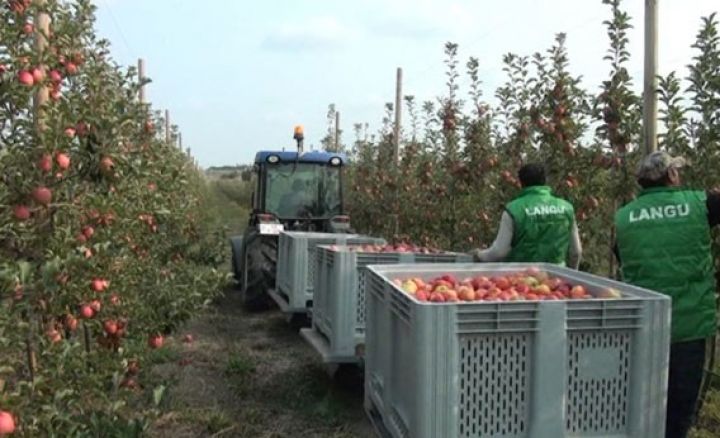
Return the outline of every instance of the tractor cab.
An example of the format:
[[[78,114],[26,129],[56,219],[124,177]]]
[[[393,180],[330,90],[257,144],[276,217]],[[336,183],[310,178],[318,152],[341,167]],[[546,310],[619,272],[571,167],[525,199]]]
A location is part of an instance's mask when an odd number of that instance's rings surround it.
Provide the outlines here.
[[[343,154],[320,151],[304,152],[303,147],[303,132],[301,127],[295,127],[294,138],[297,142],[297,151],[261,151],[256,154],[254,163],[255,187],[252,198],[252,211],[244,235],[231,237],[232,261],[233,271],[240,288],[243,303],[250,309],[265,309],[270,303],[268,291],[275,287],[279,233],[284,230],[335,233],[350,233],[349,217],[344,213],[342,172],[348,158]]]
[[[349,219],[344,213],[342,175],[343,166],[347,164],[347,158],[344,154],[319,151],[304,152],[304,135],[302,126],[296,126],[293,137],[297,143],[297,151],[261,151],[256,154],[254,165],[256,185],[252,200],[252,212],[249,224],[250,228],[257,228],[261,234],[277,234],[282,230],[329,232],[345,232],[349,230]]]
[[[256,154],[254,168],[256,176],[256,189],[253,195],[253,214],[250,219],[249,226],[257,226],[270,233],[281,229],[326,232],[346,231],[349,226],[348,217],[344,215],[343,201],[342,170],[348,159],[342,154],[317,151],[305,152],[291,152],[261,151]]]

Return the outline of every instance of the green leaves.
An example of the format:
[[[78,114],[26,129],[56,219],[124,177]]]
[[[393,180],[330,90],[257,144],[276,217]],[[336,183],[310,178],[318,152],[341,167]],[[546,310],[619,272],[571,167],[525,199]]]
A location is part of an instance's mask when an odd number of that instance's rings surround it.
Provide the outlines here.
[[[415,99],[410,99],[412,134],[403,141],[400,167],[388,166],[388,130],[392,127],[386,123],[375,138],[364,133],[362,124],[356,125],[355,163],[348,173],[349,203],[353,227],[361,232],[380,235],[392,240],[398,233],[418,243],[432,242],[447,249],[469,249],[493,242],[502,207],[518,192],[513,180],[518,167],[526,161],[540,161],[548,167],[550,184],[560,195],[569,199],[575,206],[585,249],[586,269],[606,275],[611,262],[609,246],[614,209],[633,196],[637,188],[632,172],[641,154],[641,99],[628,71],[631,21],[622,0],[604,0],[610,16],[606,21],[608,74],[597,94],[592,83],[587,88],[572,71],[564,34],[557,34],[550,49],[531,55],[507,53],[488,70],[503,70],[506,80],[494,93],[497,101],[492,107],[481,100],[488,92],[482,88],[480,60],[471,57],[466,63],[470,109],[464,112],[462,90],[457,75],[457,45],[445,45],[447,80],[438,86],[441,96],[422,105],[421,117],[413,116]],[[690,186],[704,188],[720,185],[720,110],[720,34],[716,16],[704,18],[694,46],[696,50],[686,83],[679,72],[660,79],[659,95],[661,103],[661,146],[689,157],[694,165],[682,175]],[[384,112],[389,124],[391,114]]]
[[[165,393],[166,388],[164,385],[160,385],[153,390],[153,402],[154,406],[158,407],[160,404],[162,400]]]
[[[81,435],[136,436],[143,430],[163,396],[165,387],[144,390],[146,375],[133,376],[135,384],[122,391],[112,390],[128,377],[127,358],[147,358],[147,337],[150,332],[179,325],[216,294],[226,275],[214,269],[224,263],[224,251],[212,221],[199,228],[197,221],[206,211],[204,181],[187,156],[146,129],[146,123],[161,124],[160,119],[137,101],[138,81],[135,69],[123,70],[110,59],[108,43],[96,37],[92,28],[94,7],[89,0],[47,0],[53,30],[47,52],[34,53],[33,37],[19,31],[32,12],[18,14],[0,6],[0,83],[3,102],[0,106],[0,323],[1,400],[21,421],[20,427],[26,436],[74,436]],[[42,63],[55,73],[41,85],[50,87],[51,97],[44,108],[42,133],[35,130],[31,95],[41,86],[27,87],[17,81],[18,70],[31,70]],[[40,185],[52,190],[53,203],[46,207],[35,203],[29,194]],[[29,206],[30,217],[21,221],[14,218],[14,205]],[[91,303],[94,309],[90,317],[80,315],[80,309]],[[107,288],[95,286],[107,280]],[[62,152],[63,166],[56,159]]]

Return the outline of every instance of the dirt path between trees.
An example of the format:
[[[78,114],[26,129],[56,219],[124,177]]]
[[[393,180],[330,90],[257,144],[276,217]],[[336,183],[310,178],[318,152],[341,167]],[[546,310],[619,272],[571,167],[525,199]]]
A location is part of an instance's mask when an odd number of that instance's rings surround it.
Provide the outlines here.
[[[225,297],[190,323],[167,343],[164,360],[152,367],[152,377],[166,384],[168,388],[161,405],[164,414],[153,424],[149,435],[153,437],[331,437],[342,438],[375,436],[362,408],[362,382],[359,377],[341,383],[330,378],[316,354],[287,322],[279,310],[252,315],[243,311],[235,294],[228,290]],[[194,339],[192,343],[184,343],[179,340],[188,332]]]

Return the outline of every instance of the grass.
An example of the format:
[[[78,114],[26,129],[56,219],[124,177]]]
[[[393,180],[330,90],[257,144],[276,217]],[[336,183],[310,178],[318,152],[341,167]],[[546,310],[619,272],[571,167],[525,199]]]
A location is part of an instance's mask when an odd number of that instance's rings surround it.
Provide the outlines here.
[[[216,410],[204,410],[202,411],[195,411],[194,419],[204,425],[207,432],[214,434],[227,429],[234,425],[234,421],[225,412]]]
[[[253,360],[249,357],[236,352],[231,354],[226,366],[225,374],[230,377],[246,378],[251,374],[255,372],[256,368]]]
[[[704,402],[696,423],[696,428],[690,433],[689,438],[714,438],[720,436],[720,381],[715,377],[705,397]],[[715,372],[720,376],[720,368]]]
[[[290,368],[277,379],[275,383],[266,388],[268,401],[279,406],[286,406],[294,410],[303,416],[312,418],[330,425],[339,425],[347,417],[346,413],[350,410],[355,408],[355,398],[352,393],[330,378],[320,364],[306,364],[301,366]]]
[[[170,346],[165,347],[154,350],[150,353],[148,357],[149,363],[153,365],[164,364],[177,361],[181,358],[181,354],[177,349]]]
[[[266,409],[275,412],[289,410],[298,415],[331,426],[341,425],[347,411],[357,407],[356,400],[331,380],[320,364],[300,364],[285,369],[269,381],[257,382],[258,367],[254,358],[240,352],[232,352],[225,366],[224,373],[230,386],[236,391],[238,396],[244,398],[252,396]],[[251,409],[244,414],[251,423],[259,419],[254,414],[260,415],[261,410]]]
[[[229,437],[312,437],[355,438],[372,436],[372,430],[364,414],[361,393],[363,384],[343,385],[330,378],[315,354],[286,323],[283,315],[278,312],[251,314],[243,310],[236,295],[230,292],[213,309],[202,313],[181,332],[194,334],[195,342],[189,345],[169,341],[167,346],[178,347],[177,354],[191,363],[181,367],[176,360],[154,366],[166,381],[175,381],[168,389],[160,419],[154,423],[148,436],[166,438],[206,436]],[[177,357],[171,352],[163,356],[170,359]]]

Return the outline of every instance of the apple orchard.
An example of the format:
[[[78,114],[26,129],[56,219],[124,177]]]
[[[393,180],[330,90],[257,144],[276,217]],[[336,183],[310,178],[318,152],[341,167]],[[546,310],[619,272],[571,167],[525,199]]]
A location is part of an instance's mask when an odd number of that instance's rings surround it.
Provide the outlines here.
[[[191,159],[157,132],[164,121],[137,97],[142,84],[135,70],[120,68],[110,57],[108,43],[94,35],[94,9],[89,0],[0,0],[0,315],[0,435],[13,432],[18,436],[134,435],[148,427],[163,391],[146,378],[146,367],[174,330],[221,290],[227,276],[215,268],[224,262],[225,242],[206,209],[207,190]],[[465,250],[492,242],[503,207],[519,190],[516,170],[527,159],[548,163],[550,183],[559,195],[574,203],[584,247],[583,269],[606,275],[616,274],[610,246],[613,237],[612,220],[615,210],[634,196],[633,168],[642,154],[641,101],[627,69],[629,58],[627,32],[632,23],[619,0],[602,0],[608,6],[607,35],[607,79],[589,91],[572,72],[563,34],[558,34],[548,51],[530,55],[506,54],[501,62],[508,81],[495,91],[493,105],[484,97],[479,59],[471,58],[461,65],[456,44],[446,44],[446,91],[435,101],[418,104],[410,95],[404,100],[411,120],[405,127],[398,166],[387,165],[393,161],[392,106],[388,106],[380,135],[369,139],[359,124],[347,186],[353,227],[365,233],[437,248]],[[720,38],[715,15],[701,20],[687,71],[671,73],[659,79],[661,149],[686,156],[694,164],[682,174],[689,186],[700,188],[720,187]],[[519,279],[478,279],[471,293],[485,292]],[[572,285],[549,284],[550,292],[583,300],[585,292]],[[411,282],[404,286],[413,292],[426,288],[431,295],[443,280],[438,278],[432,286]],[[470,87],[463,97],[461,75],[466,75]],[[46,33],[39,18],[46,14],[50,23]]]
[[[494,92],[495,103],[491,105],[484,96],[479,60],[473,57],[461,65],[456,44],[445,45],[446,91],[434,101],[418,104],[411,95],[404,98],[410,121],[404,128],[398,165],[393,168],[393,104],[387,104],[383,127],[377,136],[368,137],[364,125],[355,125],[356,140],[351,151],[355,159],[349,197],[353,224],[359,231],[458,251],[492,244],[504,206],[520,190],[516,174],[522,162],[532,160],[548,164],[549,183],[558,194],[573,202],[584,248],[581,269],[604,275],[614,275],[616,270],[610,246],[613,237],[612,222],[616,209],[634,196],[636,186],[633,175],[636,163],[643,153],[641,98],[627,69],[630,57],[627,31],[633,24],[619,0],[602,0],[608,6],[607,35],[597,35],[608,39],[606,80],[590,89],[582,88],[580,78],[572,73],[564,34],[558,34],[549,50],[529,55],[509,53],[502,58],[506,82]],[[672,73],[659,79],[659,148],[686,157],[693,163],[682,175],[687,185],[700,189],[720,188],[720,107],[720,39],[715,15],[700,20],[687,71]],[[470,85],[466,96],[461,95],[462,78]]]
[[[93,30],[94,8],[88,0],[58,1],[3,0],[0,9],[0,272],[0,435],[13,431],[22,436],[120,435],[146,429],[150,411],[132,408],[133,402],[154,394],[157,403],[162,392],[144,384],[144,364],[153,350],[162,347],[164,338],[220,290],[226,276],[214,268],[224,261],[222,235],[207,226],[212,221],[203,215],[204,187],[200,174],[189,157],[156,133],[156,126],[164,122],[137,99],[140,85],[136,70],[119,68],[110,58],[108,42],[98,39]],[[46,12],[50,22],[47,34],[40,25],[41,14]]]

